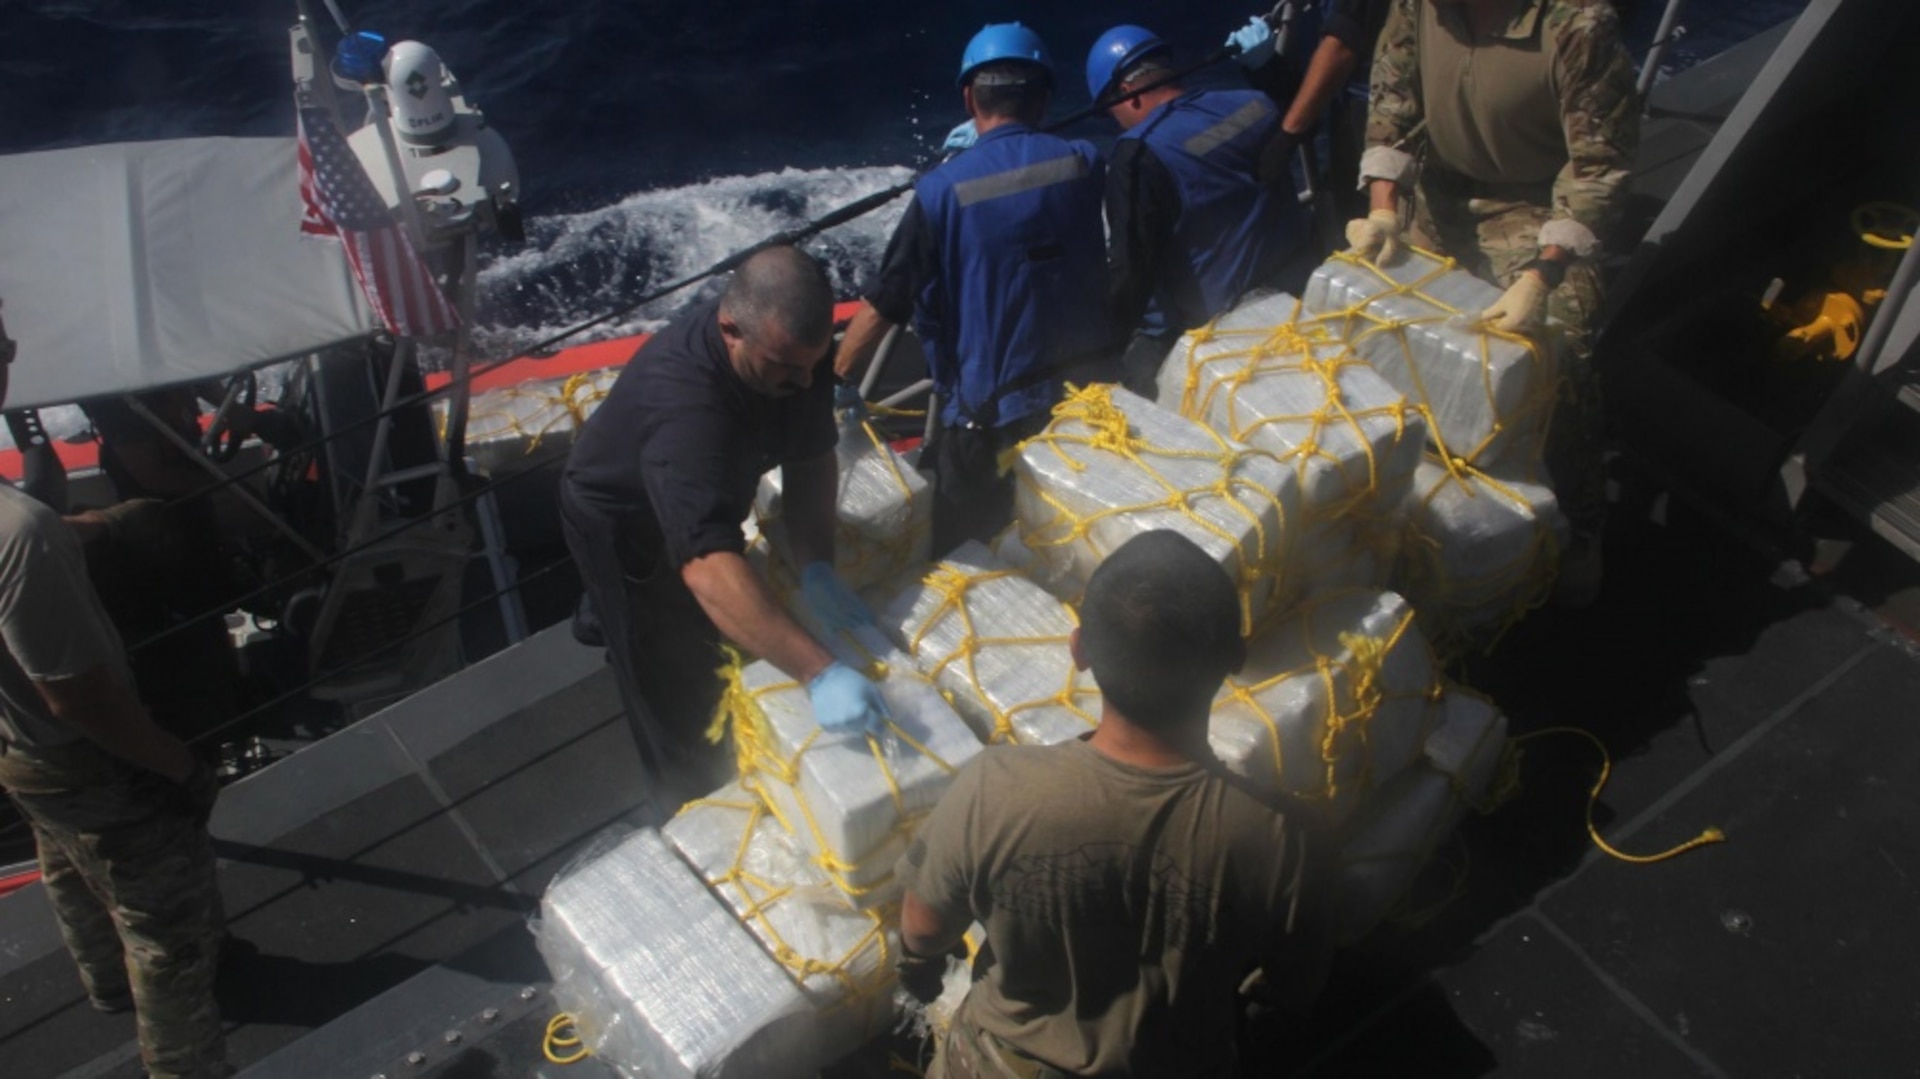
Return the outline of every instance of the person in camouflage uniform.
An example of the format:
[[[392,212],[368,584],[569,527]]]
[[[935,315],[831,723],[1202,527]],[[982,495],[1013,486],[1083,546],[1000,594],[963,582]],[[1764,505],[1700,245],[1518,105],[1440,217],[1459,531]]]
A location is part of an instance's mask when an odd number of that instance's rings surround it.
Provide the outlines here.
[[[45,888],[92,1005],[101,1011],[135,1010],[142,1060],[153,1079],[211,1079],[230,1075],[213,986],[223,924],[206,821],[218,786],[211,772],[183,743],[155,725],[134,695],[124,649],[87,577],[84,556],[72,527],[33,498],[0,482],[0,755],[0,784],[32,827]],[[0,322],[0,401],[14,348]],[[107,516],[94,522],[112,533],[118,522]]]
[[[1492,327],[1509,332],[1531,332],[1548,316],[1564,329],[1561,397],[1548,433],[1545,459],[1575,538],[1563,561],[1563,576],[1586,577],[1571,590],[1585,600],[1598,588],[1598,542],[1607,507],[1601,453],[1603,411],[1591,360],[1593,324],[1602,296],[1596,256],[1624,200],[1640,115],[1634,75],[1611,0],[1393,0],[1374,61],[1362,185],[1369,189],[1372,213],[1348,226],[1349,245],[1366,255],[1390,259],[1401,238],[1449,256],[1507,292],[1484,314]],[[1412,195],[1412,224],[1402,229],[1399,198]]]

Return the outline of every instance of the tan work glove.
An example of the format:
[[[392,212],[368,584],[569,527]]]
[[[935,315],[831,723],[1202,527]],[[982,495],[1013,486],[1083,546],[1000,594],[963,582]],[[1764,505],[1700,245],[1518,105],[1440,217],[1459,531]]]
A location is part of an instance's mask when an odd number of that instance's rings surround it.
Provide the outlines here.
[[[1493,305],[1485,309],[1480,316],[1480,321],[1491,329],[1509,333],[1523,334],[1538,329],[1544,321],[1547,299],[1551,290],[1540,274],[1529,269],[1521,272],[1514,282]]]
[[[1399,256],[1401,230],[1398,213],[1390,209],[1377,209],[1370,212],[1366,218],[1350,220],[1345,231],[1350,253],[1383,265],[1392,263]]]

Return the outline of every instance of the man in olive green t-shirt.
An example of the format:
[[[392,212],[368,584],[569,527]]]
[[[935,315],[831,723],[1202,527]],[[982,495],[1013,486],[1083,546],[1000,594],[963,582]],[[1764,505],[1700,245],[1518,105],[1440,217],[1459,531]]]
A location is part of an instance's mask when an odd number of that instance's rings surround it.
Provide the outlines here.
[[[1329,954],[1319,912],[1324,880],[1308,863],[1324,853],[1299,816],[1289,817],[1245,791],[1221,767],[1206,745],[1209,705],[1222,681],[1244,661],[1236,592],[1219,565],[1179,534],[1162,530],[1136,537],[1111,554],[1091,578],[1071,646],[1078,666],[1092,669],[1105,700],[1100,725],[1083,739],[1048,747],[995,747],[959,774],[903,858],[902,981],[917,995],[932,995],[946,953],[976,919],[984,925],[991,953],[928,1072],[930,1079],[1050,1079],[1055,1076],[1230,1076],[1235,1063],[1234,1020],[1237,987],[1256,966],[1287,1003],[1304,1003],[1318,986]]]

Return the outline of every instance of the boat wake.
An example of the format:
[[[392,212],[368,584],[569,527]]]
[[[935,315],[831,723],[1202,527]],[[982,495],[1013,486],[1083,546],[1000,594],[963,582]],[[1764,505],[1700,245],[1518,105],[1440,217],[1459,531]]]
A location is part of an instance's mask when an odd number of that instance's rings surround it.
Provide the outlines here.
[[[756,175],[723,177],[688,186],[634,193],[602,208],[530,220],[526,244],[486,259],[479,274],[477,358],[507,355],[634,302],[651,291],[706,269],[734,253],[912,176],[904,166],[822,170],[789,169]],[[838,295],[851,296],[870,279],[907,201],[903,197],[872,213],[808,240],[805,246],[826,264]],[[713,293],[719,282],[709,280],[657,300],[566,342],[572,344],[654,330],[681,309]]]

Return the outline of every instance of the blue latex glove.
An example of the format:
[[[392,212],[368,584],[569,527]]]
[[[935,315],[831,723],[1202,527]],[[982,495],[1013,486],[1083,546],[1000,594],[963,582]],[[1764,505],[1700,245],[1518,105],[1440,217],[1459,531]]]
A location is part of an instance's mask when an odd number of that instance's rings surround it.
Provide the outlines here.
[[[977,142],[978,134],[974,120],[969,119],[951,130],[942,148],[944,152],[956,152],[970,148]]]
[[[802,575],[803,598],[811,611],[828,631],[835,632],[873,625],[873,617],[864,603],[844,583],[826,561],[816,561],[806,566]]]
[[[834,662],[808,682],[807,690],[816,721],[823,731],[837,735],[857,733],[875,735],[882,733],[886,722],[891,718],[889,709],[874,683],[845,664]]]
[[[1226,44],[1230,46],[1237,45],[1241,50],[1236,58],[1237,62],[1250,71],[1266,64],[1274,55],[1274,35],[1272,27],[1261,16],[1253,16],[1247,25],[1229,35]]]
[[[855,420],[865,420],[868,414],[866,403],[861,396],[857,385],[847,382],[840,382],[835,384],[833,400],[833,408],[835,412],[851,412]]]

